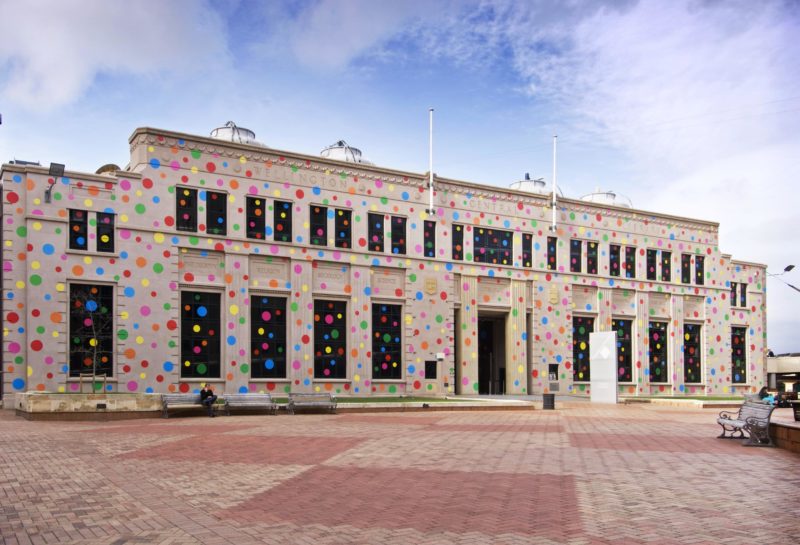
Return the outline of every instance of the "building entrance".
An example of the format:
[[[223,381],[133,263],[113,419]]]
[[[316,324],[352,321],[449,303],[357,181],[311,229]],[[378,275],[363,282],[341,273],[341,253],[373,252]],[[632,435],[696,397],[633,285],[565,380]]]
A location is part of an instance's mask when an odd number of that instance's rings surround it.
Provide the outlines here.
[[[505,393],[505,369],[506,365],[505,354],[506,315],[485,315],[481,313],[478,320],[478,366],[479,394],[496,395]]]

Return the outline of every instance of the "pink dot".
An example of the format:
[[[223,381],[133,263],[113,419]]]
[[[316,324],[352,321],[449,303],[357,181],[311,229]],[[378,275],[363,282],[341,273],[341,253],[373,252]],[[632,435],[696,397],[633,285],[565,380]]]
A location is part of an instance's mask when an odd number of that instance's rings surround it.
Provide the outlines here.
[[[148,305],[147,307],[146,305],[141,307],[140,312],[142,316],[149,316],[151,312],[151,310]]]
[[[331,315],[326,315],[324,321],[325,319],[325,323],[329,325],[333,323],[333,316]]]
[[[462,385],[467,386],[469,384],[469,380],[468,377],[463,377],[462,380]]]
[[[9,343],[8,348],[9,353],[15,354],[20,352],[20,344],[16,342],[13,342]]]
[[[134,392],[138,389],[138,385],[136,381],[130,381],[127,383],[127,387],[128,391]]]
[[[301,274],[302,272],[302,266],[298,264],[299,265],[295,265],[294,270],[295,273],[297,274]]]
[[[129,190],[131,186],[129,181],[126,179],[124,179],[120,181],[119,185],[122,190],[127,191]]]
[[[292,363],[293,370],[294,369],[298,370],[301,368],[301,364],[300,361],[296,360],[295,359]]]
[[[269,249],[271,254],[278,254],[279,252],[279,247],[275,245],[271,245]]]

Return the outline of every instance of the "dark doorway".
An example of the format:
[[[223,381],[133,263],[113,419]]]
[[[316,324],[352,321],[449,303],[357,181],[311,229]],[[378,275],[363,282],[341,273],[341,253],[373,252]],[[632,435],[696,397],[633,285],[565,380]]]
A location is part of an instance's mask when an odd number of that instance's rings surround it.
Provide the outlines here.
[[[484,316],[480,315],[478,321],[478,366],[479,394],[496,395],[505,393],[505,315]]]

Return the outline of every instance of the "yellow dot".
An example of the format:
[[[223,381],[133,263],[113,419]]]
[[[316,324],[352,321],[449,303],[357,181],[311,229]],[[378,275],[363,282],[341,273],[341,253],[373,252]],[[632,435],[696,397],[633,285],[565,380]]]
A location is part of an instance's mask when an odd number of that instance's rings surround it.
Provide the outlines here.
[[[124,311],[120,312],[120,317],[122,320],[126,320],[129,318],[129,314],[128,311]]]
[[[34,270],[39,270],[41,265],[40,264],[38,261],[33,261],[31,264],[31,268]]]
[[[42,227],[42,224],[39,222],[34,222],[32,226],[35,231],[40,231]]]
[[[360,382],[360,375],[356,374],[353,379],[355,383],[356,382]]]
[[[17,289],[24,289],[25,287],[25,283],[22,281],[17,281],[16,284],[15,283]]]
[[[303,285],[301,289],[302,293],[303,291],[304,293],[309,291],[308,285]]]
[[[83,260],[84,264],[89,265],[92,263],[92,258],[89,256],[84,256]]]
[[[147,151],[151,153],[154,152],[155,148],[152,146],[148,146],[147,149]]]
[[[140,345],[144,343],[144,338],[141,336],[137,336],[135,340],[136,342],[136,344]]]
[[[56,285],[56,289],[58,292],[62,292],[65,291],[65,285],[62,283],[57,283]]]
[[[140,372],[139,378],[142,379],[146,379],[146,373],[142,372],[141,374]]]
[[[89,342],[90,346],[94,347],[97,346],[97,340],[93,338],[89,340]]]
[[[156,233],[154,236],[154,240],[155,242],[160,244],[164,242],[165,238],[164,234],[162,233]]]
[[[199,332],[201,328],[200,327],[199,325],[195,324],[192,329],[194,330],[192,331],[196,333]]]
[[[120,217],[120,221],[123,223],[127,223],[128,221],[128,216],[125,214],[121,214]]]
[[[195,174],[199,171],[197,166],[192,166],[191,168],[191,172]]]
[[[84,200],[84,205],[86,208],[90,208],[93,206],[93,202],[92,200],[87,198],[87,199]]]
[[[247,162],[245,157],[240,155],[239,162],[243,164]]]
[[[233,315],[237,315],[239,311],[239,310],[238,306],[234,304],[230,306],[230,313]]]
[[[150,283],[149,279],[146,278],[141,280],[141,284],[143,287],[147,287],[151,284]]]

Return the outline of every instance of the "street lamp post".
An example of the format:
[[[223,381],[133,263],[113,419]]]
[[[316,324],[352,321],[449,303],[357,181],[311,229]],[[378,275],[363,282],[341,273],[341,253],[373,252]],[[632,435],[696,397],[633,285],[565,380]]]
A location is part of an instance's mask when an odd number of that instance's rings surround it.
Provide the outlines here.
[[[800,288],[780,278],[780,276],[789,272],[793,270],[795,266],[790,264],[786,266],[782,272],[775,274],[767,272],[766,274],[769,276],[777,279],[795,291],[800,292]]]

